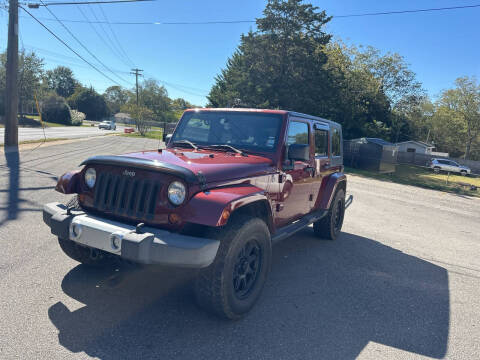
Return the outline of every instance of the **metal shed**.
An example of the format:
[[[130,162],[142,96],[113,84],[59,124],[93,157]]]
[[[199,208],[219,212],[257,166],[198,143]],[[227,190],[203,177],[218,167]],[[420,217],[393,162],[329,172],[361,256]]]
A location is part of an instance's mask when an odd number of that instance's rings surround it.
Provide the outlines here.
[[[360,139],[346,140],[344,142],[344,165],[355,168],[383,173],[391,173],[396,171],[397,158],[398,154],[398,146],[379,138],[358,138]]]

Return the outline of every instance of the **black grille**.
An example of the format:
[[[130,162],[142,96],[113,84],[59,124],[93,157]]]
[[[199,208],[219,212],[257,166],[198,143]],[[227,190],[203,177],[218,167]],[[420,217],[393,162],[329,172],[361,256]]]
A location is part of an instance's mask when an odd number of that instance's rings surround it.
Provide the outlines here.
[[[150,180],[138,179],[133,179],[128,177],[106,173],[100,173],[97,178],[94,196],[94,206],[97,210],[111,213],[115,215],[133,217],[140,219],[151,219],[154,215],[157,196],[160,189],[160,185]]]

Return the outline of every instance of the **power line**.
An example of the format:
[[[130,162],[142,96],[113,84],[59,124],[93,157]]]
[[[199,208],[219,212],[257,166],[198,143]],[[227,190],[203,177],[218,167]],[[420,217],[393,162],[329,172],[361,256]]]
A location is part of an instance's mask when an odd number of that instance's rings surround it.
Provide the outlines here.
[[[116,84],[121,86],[120,84],[111,78],[87,60],[77,52],[51,30],[39,20],[32,14],[21,5],[18,6],[21,8],[45,29],[59,41],[71,51],[91,67],[97,71],[99,73],[110,81]]]
[[[101,36],[96,27],[92,24],[90,20],[86,15],[84,11],[82,10],[80,6],[77,6],[77,8],[86,21],[88,22],[90,26],[97,36],[105,45],[112,53],[115,57],[119,57],[119,59],[121,59],[112,46],[107,41],[103,36]],[[103,30],[103,25],[99,24],[98,25],[104,32],[107,36],[108,38],[108,34],[106,34],[104,28]],[[92,11],[92,7],[88,8]],[[112,41],[109,38],[110,42]]]
[[[455,6],[451,7],[431,8],[424,9],[402,10],[398,11],[376,12],[372,13],[354,14],[346,15],[332,16],[335,18],[346,18],[353,17],[376,16],[385,15],[404,14],[411,13],[428,12],[441,11],[452,10],[472,8],[476,8],[480,7],[480,3],[475,5]]]
[[[255,23],[257,20],[220,20],[218,21],[173,22],[145,21],[141,22],[119,21],[115,22],[99,21],[91,22],[96,23],[115,25],[207,25],[230,24]],[[418,13],[425,12],[432,12],[453,10],[475,8],[480,8],[480,3],[475,5],[457,6],[436,8],[418,9],[394,11],[354,14],[340,15],[334,15],[332,19],[341,18],[361,17],[374,16],[378,16],[400,14]],[[77,23],[85,23],[83,20],[77,20],[65,19],[64,22]],[[40,18],[43,20],[50,21],[54,21],[54,19],[46,18]]]
[[[52,11],[47,7],[47,11],[53,16],[57,19],[57,20],[62,26],[77,42],[77,43],[99,63],[108,71],[125,83],[130,84],[130,83],[118,75],[116,74],[107,66],[81,42],[70,30],[66,25],[62,23]],[[116,81],[117,85],[121,85],[117,83]],[[43,1],[41,0],[40,1],[43,3]]]
[[[124,49],[117,37],[115,32],[109,22],[109,18],[108,20],[107,15],[104,11],[102,6],[100,5],[98,5],[103,16],[108,25],[108,26],[119,49],[120,49],[120,53],[123,53],[125,58],[130,64],[131,66],[135,66],[133,61],[131,59],[127,53]]]
[[[22,3],[22,5],[26,5],[30,8],[37,8],[42,6],[45,7],[61,5],[84,5],[101,4],[124,3],[141,2],[145,2],[158,1],[156,0],[107,0],[103,1],[93,1],[71,2],[49,2],[45,3],[41,1],[41,3]]]

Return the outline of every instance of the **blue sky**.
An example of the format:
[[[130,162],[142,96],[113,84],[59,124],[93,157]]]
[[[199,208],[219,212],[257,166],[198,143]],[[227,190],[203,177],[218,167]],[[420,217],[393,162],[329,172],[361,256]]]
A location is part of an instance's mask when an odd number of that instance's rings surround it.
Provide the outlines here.
[[[115,72],[115,76],[105,71],[111,77],[127,88],[134,85],[134,76],[128,74],[131,67],[128,59],[117,54],[123,51],[113,44],[116,36],[122,47],[135,66],[145,70],[145,76],[163,81],[171,97],[183,97],[196,105],[204,105],[209,90],[216,76],[239,43],[240,35],[255,27],[251,24],[193,25],[112,25],[114,36],[107,25],[95,26],[97,31],[113,49],[109,49],[89,24],[65,23],[92,53]],[[480,77],[480,29],[478,23],[480,19],[480,8],[437,12],[382,16],[333,19],[326,30],[350,44],[371,45],[385,52],[397,52],[403,55],[430,95],[434,98],[441,90],[452,86],[455,78],[466,75]],[[116,4],[102,5],[102,9],[109,21],[157,21],[161,22],[233,20],[251,20],[261,16],[266,1],[254,0],[233,1],[219,0],[183,0],[169,1],[162,0],[150,3]],[[86,85],[93,85],[100,93],[113,83],[91,69],[24,13],[21,13],[20,24],[21,44],[28,50],[34,50],[45,59],[47,69],[63,64],[72,68],[77,78]],[[480,0],[475,1],[449,0],[360,1],[356,0],[316,0],[311,3],[327,11],[330,16],[385,11],[480,4]],[[51,29],[89,60],[95,62],[57,22],[41,20]],[[85,20],[77,6],[51,6],[51,10],[61,19]],[[7,13],[0,10],[0,50],[5,50],[7,34]],[[104,19],[99,6],[82,6],[81,10],[91,20]],[[52,17],[45,8],[29,10],[36,16],[43,19]]]

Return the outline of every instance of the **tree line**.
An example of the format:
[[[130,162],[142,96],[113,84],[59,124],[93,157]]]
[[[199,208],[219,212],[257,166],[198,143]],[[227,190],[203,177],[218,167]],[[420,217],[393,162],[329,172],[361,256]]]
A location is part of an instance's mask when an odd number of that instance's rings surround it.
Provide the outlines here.
[[[109,86],[103,94],[99,94],[93,87],[88,87],[82,84],[76,79],[72,70],[65,66],[59,66],[50,70],[45,70],[44,60],[34,52],[21,51],[19,55],[19,111],[20,117],[37,112],[36,99],[41,106],[42,115],[48,116],[51,121],[67,124],[72,124],[70,117],[70,110],[76,110],[84,114],[88,120],[100,120],[120,112],[125,112],[132,115],[141,114],[153,122],[173,122],[177,121],[183,110],[194,106],[182,98],[172,99],[168,96],[167,89],[154,79],[147,79],[139,84],[139,104],[136,106],[136,91],[119,86]],[[6,53],[0,53],[0,115],[4,115],[5,107],[5,79]]]
[[[434,102],[429,97],[414,73],[401,55],[394,53],[384,53],[370,46],[365,47],[348,45],[326,33],[325,26],[331,19],[324,11],[300,0],[269,0],[261,18],[256,21],[257,29],[241,36],[240,44],[217,77],[208,97],[209,105],[215,107],[236,106],[293,110],[327,118],[342,123],[345,138],[378,137],[394,142],[416,140],[435,143],[437,151],[449,152],[451,156],[480,160],[480,85],[474,77],[460,77],[453,88],[443,91]]]

